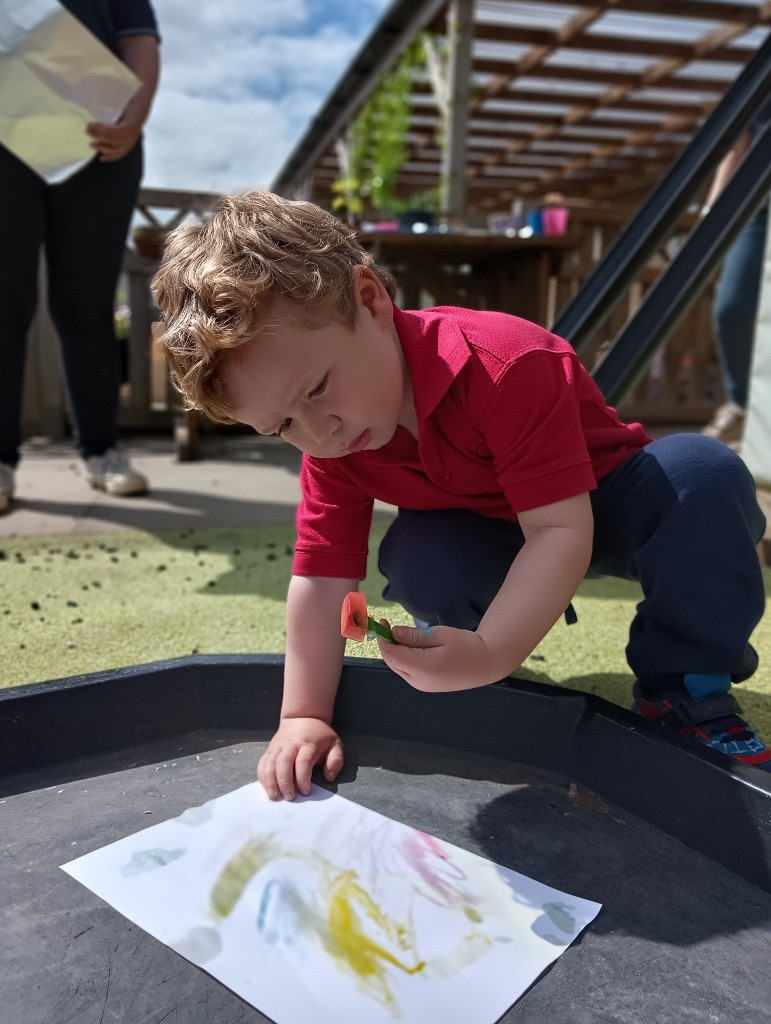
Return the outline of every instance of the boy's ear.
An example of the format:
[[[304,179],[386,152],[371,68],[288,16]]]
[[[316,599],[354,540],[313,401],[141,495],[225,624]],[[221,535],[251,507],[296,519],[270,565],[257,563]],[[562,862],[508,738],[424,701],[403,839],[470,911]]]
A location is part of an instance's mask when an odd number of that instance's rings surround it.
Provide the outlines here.
[[[379,326],[384,327],[393,322],[393,306],[391,298],[377,275],[371,268],[361,265],[354,268],[354,293],[357,307],[366,310]]]

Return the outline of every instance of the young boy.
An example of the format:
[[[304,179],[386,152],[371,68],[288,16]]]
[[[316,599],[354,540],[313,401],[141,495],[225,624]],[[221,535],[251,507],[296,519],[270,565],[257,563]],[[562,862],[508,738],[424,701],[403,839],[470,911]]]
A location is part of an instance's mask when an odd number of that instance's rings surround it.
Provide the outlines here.
[[[262,435],[279,436],[303,452],[297,546],[288,594],[285,684],[280,725],[259,765],[258,776],[272,799],[309,792],[312,767],[321,761],[328,781],[338,776],[344,751],[331,722],[344,648],[338,625],[342,599],[364,577],[373,498],[400,509],[380,548],[380,567],[389,582],[384,595],[402,604],[425,628],[395,627],[397,645],[379,644],[385,662],[418,690],[442,691],[484,686],[517,669],[563,613],[586,572],[639,580],[644,596],[631,627],[627,652],[638,710],[671,730],[770,771],[771,754],[743,719],[729,688],[754,673],[758,658],[747,640],[764,611],[765,594],[755,545],[765,529],[751,477],[739,458],[720,442],[693,433],[650,441],[639,424],[624,424],[606,403],[569,344],[531,323],[503,314],[445,307],[405,313],[393,305],[394,285],[343,223],[310,203],[292,202],[263,191],[225,198],[206,226],[178,228],[170,237],[154,291],[166,325],[162,339],[175,381],[189,405],[217,421],[246,423]]]

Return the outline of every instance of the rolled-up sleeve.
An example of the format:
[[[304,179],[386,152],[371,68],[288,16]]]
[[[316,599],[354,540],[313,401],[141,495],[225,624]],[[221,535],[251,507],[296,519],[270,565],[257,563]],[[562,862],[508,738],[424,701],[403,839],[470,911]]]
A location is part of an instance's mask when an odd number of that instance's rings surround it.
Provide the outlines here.
[[[369,533],[372,519],[373,501],[346,473],[340,460],[316,460],[304,455],[300,475],[302,498],[297,513],[297,538],[293,567],[294,575],[362,579],[366,576]]]

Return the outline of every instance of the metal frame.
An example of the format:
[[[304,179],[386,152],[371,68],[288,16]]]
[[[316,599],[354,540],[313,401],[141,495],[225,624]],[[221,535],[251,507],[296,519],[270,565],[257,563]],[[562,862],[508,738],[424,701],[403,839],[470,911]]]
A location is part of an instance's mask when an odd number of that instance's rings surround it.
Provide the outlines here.
[[[677,220],[752,118],[761,108],[771,94],[771,35],[727,92],[659,185],[638,211],[584,282],[578,293],[559,315],[552,326],[553,332],[570,341],[580,354],[584,351],[612,307],[635,278],[662,240],[668,236]],[[749,204],[742,204],[733,234],[721,234],[722,245],[718,250],[713,265],[752,212]],[[708,220],[715,222],[711,211]]]
[[[708,214],[700,221],[672,262],[648,293],[635,314],[622,329],[592,375],[609,402],[617,403],[635,383],[651,355],[667,340],[702,289],[724,253],[766,198],[771,190],[771,122],[769,122],[715,202]]]

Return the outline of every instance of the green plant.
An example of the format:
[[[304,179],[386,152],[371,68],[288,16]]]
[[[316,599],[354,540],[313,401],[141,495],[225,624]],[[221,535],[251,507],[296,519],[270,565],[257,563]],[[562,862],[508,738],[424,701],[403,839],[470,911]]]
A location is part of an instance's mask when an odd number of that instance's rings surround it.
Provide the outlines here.
[[[331,184],[334,197],[331,208],[336,211],[345,210],[351,219],[361,216],[367,206],[392,213],[414,205],[414,198],[398,199],[395,192],[397,175],[404,162],[407,149],[406,137],[409,127],[411,90],[416,71],[425,68],[425,34],[421,34],[407,47],[394,67],[382,75],[376,87],[350,126],[347,143],[342,146],[343,174]]]

